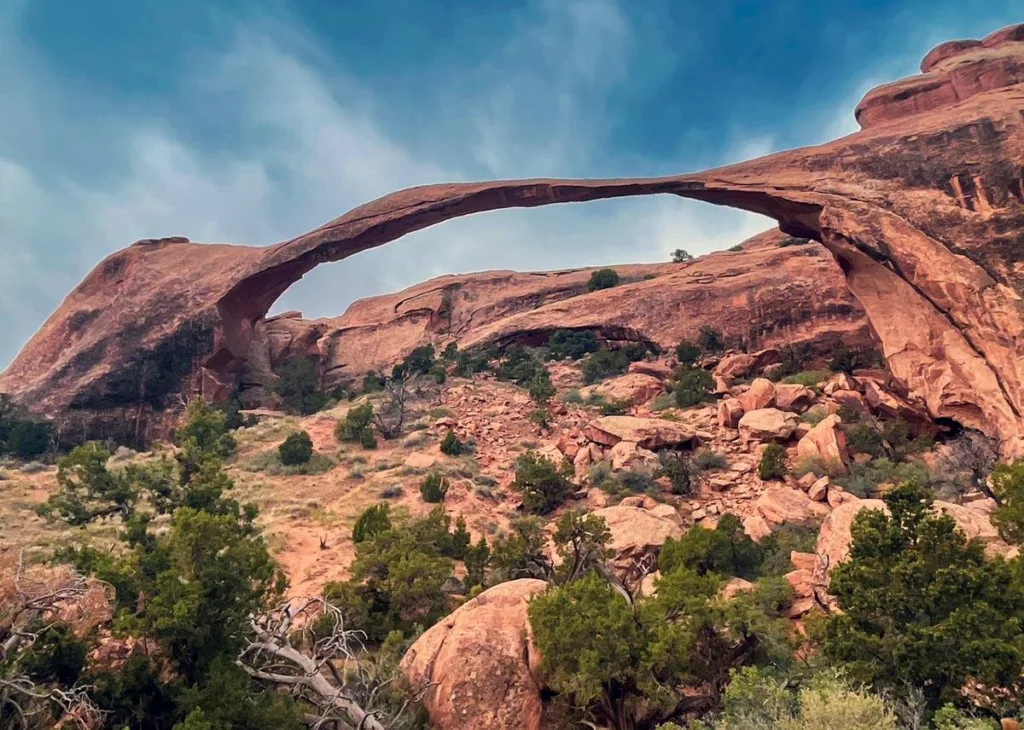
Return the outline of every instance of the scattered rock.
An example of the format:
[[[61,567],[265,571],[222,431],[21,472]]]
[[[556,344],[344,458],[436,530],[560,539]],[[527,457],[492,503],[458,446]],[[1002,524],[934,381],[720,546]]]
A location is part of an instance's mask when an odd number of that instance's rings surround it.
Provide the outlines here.
[[[762,540],[772,534],[772,530],[771,526],[764,518],[761,514],[753,514],[743,518],[743,525],[745,533],[754,541],[759,543]]]
[[[628,580],[638,578],[635,574],[637,560],[645,556],[655,554],[669,537],[679,538],[684,532],[677,521],[660,516],[640,507],[621,504],[594,511],[592,514],[604,519],[611,535],[608,546],[613,553],[612,564],[622,578]]]
[[[630,363],[628,368],[628,372],[646,375],[662,380],[666,380],[672,375],[672,368],[665,363],[660,361],[650,362],[643,360]]]

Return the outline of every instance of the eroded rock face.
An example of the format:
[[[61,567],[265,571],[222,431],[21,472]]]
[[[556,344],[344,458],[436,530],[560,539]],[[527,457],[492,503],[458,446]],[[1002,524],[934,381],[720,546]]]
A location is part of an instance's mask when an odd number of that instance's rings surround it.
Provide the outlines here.
[[[531,669],[539,661],[530,634],[526,608],[529,598],[545,590],[547,584],[540,580],[521,579],[500,584],[481,593],[425,632],[410,648],[401,661],[401,669],[414,686],[427,682],[434,683],[425,696],[424,701],[432,722],[440,730],[461,730],[470,726],[484,730],[540,730],[542,713],[540,690]]]
[[[1004,456],[1024,453],[1024,302],[1024,270],[1019,266],[1024,239],[1024,131],[1019,111],[1024,105],[1024,36],[1017,25],[990,35],[979,44],[960,42],[929,55],[925,74],[871,91],[857,108],[863,131],[822,146],[793,150],[711,171],[658,178],[592,181],[537,180],[433,185],[401,191],[366,204],[305,235],[269,248],[196,245],[179,239],[141,242],[107,258],[73,291],[0,379],[0,388],[30,407],[48,412],[137,406],[141,399],[159,408],[201,362],[194,384],[210,395],[232,388],[255,360],[251,351],[262,319],[279,294],[317,264],[341,259],[444,220],[485,210],[638,195],[671,194],[742,208],[777,218],[786,233],[820,240],[833,255],[879,338],[892,376],[934,418],[948,418],[1000,439]],[[561,326],[635,328],[624,336],[665,326],[665,309],[651,305],[667,291],[685,291],[676,298],[733,327],[749,330],[760,283],[773,269],[744,270],[742,254],[720,254],[706,278],[695,265],[679,264],[676,273],[554,303],[495,321],[459,341],[471,345]],[[380,319],[359,320],[357,306],[347,326],[316,345],[330,374],[371,356]],[[445,288],[434,283],[424,289],[424,301],[436,297],[439,306],[402,303],[403,320],[427,323],[393,328],[388,351],[412,349],[427,329],[445,307]],[[799,308],[780,296],[757,322],[800,326]],[[724,296],[743,275],[746,310]],[[815,282],[814,296],[831,295],[838,286]],[[788,261],[819,249],[789,246]],[[700,294],[703,280],[723,286]]]

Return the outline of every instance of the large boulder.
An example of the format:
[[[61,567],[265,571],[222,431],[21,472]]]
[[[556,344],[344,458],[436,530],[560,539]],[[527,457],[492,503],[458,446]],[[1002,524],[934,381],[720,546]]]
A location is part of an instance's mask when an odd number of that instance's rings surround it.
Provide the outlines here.
[[[672,375],[672,369],[667,363],[659,361],[646,361],[643,360],[630,363],[628,369],[628,373],[634,373],[648,375],[662,381],[666,380]]]
[[[661,380],[651,375],[639,373],[628,373],[584,389],[580,392],[583,397],[598,395],[612,401],[619,401],[637,405],[643,404],[665,391],[665,387]]]
[[[799,422],[796,415],[773,408],[762,409],[746,412],[739,421],[738,426],[741,435],[748,440],[766,441],[785,441],[794,433]]]
[[[768,408],[774,404],[776,395],[775,384],[771,381],[765,378],[758,378],[753,381],[748,389],[739,396],[739,400],[745,412],[755,411]]]
[[[646,418],[630,416],[607,416],[591,421],[584,430],[586,436],[596,443],[610,447],[622,441],[632,442],[646,449],[674,448],[696,445],[697,440],[693,428],[682,423],[656,418]]]
[[[810,499],[803,491],[785,486],[774,485],[767,488],[755,502],[754,506],[757,512],[769,523],[777,525],[806,523],[822,518],[829,514],[829,508],[825,505]]]
[[[541,689],[530,668],[538,664],[537,650],[533,644],[527,616],[528,599],[546,589],[547,583],[538,580],[522,579],[500,584],[483,592],[426,631],[410,648],[401,661],[401,669],[412,685],[431,684],[424,697],[424,702],[433,724],[439,730],[462,730],[470,727],[482,730],[540,730],[542,715]]]
[[[738,399],[732,398],[728,398],[719,401],[717,408],[717,416],[719,425],[725,428],[733,429],[737,428],[744,413],[743,407]]]
[[[837,415],[829,415],[813,427],[797,444],[797,453],[799,458],[807,460],[811,459],[818,460],[833,469],[846,471],[848,460],[847,439],[841,427],[841,421]]]
[[[679,520],[637,507],[619,505],[597,510],[590,514],[604,519],[611,535],[608,545],[613,554],[612,561],[613,568],[627,581],[636,577],[640,561],[657,553],[668,538],[680,538],[683,533]]]
[[[781,383],[775,385],[775,406],[781,410],[800,413],[806,410],[814,403],[816,396],[813,390],[802,385]]]
[[[657,455],[650,450],[639,447],[637,443],[628,441],[620,441],[608,451],[606,456],[611,462],[612,468],[616,471],[636,466],[646,466],[654,469],[659,463]]]

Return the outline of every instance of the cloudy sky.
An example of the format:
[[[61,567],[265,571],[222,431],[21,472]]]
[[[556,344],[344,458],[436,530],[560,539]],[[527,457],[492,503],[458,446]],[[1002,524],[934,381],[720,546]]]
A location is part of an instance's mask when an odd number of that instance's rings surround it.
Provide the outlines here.
[[[851,109],[871,85],[915,72],[922,54],[943,39],[978,36],[1022,18],[1018,0],[345,0],[0,0],[0,368],[9,361],[72,287],[105,255],[143,237],[185,235],[196,241],[266,245],[298,235],[360,203],[405,186],[441,181],[540,176],[601,177],[668,174],[712,166],[795,146],[820,142],[856,130]],[[450,222],[313,272],[284,295],[274,310],[299,309],[309,316],[337,315],[355,298],[397,289],[437,274],[499,268],[537,269],[662,260],[677,246],[698,254],[726,247],[771,225],[765,218],[667,198],[619,200],[525,211],[501,211]]]

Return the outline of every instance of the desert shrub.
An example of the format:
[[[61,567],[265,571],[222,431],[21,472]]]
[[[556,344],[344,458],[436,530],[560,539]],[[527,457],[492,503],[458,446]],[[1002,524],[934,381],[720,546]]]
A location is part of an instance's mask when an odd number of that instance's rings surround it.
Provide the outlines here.
[[[383,503],[369,507],[360,514],[353,527],[352,538],[354,543],[359,543],[391,528],[390,511],[390,505]]]
[[[237,443],[229,433],[229,416],[223,411],[206,403],[204,399],[198,397],[189,404],[186,414],[186,421],[175,431],[175,442],[182,447],[191,441],[199,450],[215,453],[224,459],[237,451]]]
[[[657,355],[659,352],[657,346],[649,342],[633,342],[622,347],[620,351],[624,353],[629,362],[637,362],[647,359],[648,355]]]
[[[487,371],[490,367],[491,353],[485,350],[479,350],[470,352],[460,352],[456,359],[456,364],[453,374],[458,377],[470,377],[474,374]]]
[[[421,495],[424,501],[430,503],[439,503],[443,501],[447,493],[449,486],[448,480],[438,473],[432,473],[423,479],[419,487]]]
[[[693,493],[693,483],[692,476],[694,469],[687,455],[677,451],[664,450],[658,453],[661,470],[661,474],[668,478],[671,485],[671,490],[673,494],[684,496]]]
[[[26,419],[16,421],[11,427],[7,439],[7,448],[14,457],[23,460],[29,460],[37,458],[45,453],[50,449],[54,436],[54,428],[48,421]]]
[[[791,560],[791,552],[815,553],[819,529],[817,525],[811,524],[784,524],[759,542],[762,555],[761,560],[760,574],[764,576],[781,576],[792,571],[794,567]]]
[[[784,447],[776,443],[770,443],[765,448],[758,466],[759,475],[762,480],[780,479],[787,473],[787,469],[785,461],[786,457],[786,451]]]
[[[522,517],[513,522],[511,531],[496,538],[491,549],[490,564],[494,571],[494,582],[501,582],[525,578],[533,578],[546,580],[551,577],[552,567],[545,551],[547,536],[544,531],[544,524],[538,517]]]
[[[511,381],[524,387],[537,375],[538,371],[545,369],[543,363],[527,349],[518,345],[511,345],[506,348],[499,366],[497,373],[499,379]]]
[[[597,407],[600,411],[602,415],[622,415],[627,413],[632,404],[627,400],[615,399],[617,400],[609,400],[605,396],[594,394],[587,398],[585,405],[592,407]]]
[[[490,548],[485,537],[481,536],[477,544],[467,547],[464,559],[466,570],[466,585],[471,588],[483,585],[487,567],[490,562],[491,554]]]
[[[657,395],[650,405],[651,412],[659,412],[674,407],[676,404],[674,391]]]
[[[699,471],[711,471],[724,469],[728,467],[728,459],[723,455],[706,449],[702,449],[696,453],[692,460],[693,467]]]
[[[589,467],[587,476],[588,482],[594,486],[609,492],[613,492],[617,490],[619,485],[614,471],[610,462],[605,459],[594,464]]]
[[[698,344],[704,353],[715,353],[722,352],[725,348],[725,342],[722,333],[715,328],[708,325],[702,325],[699,331],[698,340]]]
[[[829,379],[833,375],[832,371],[826,370],[812,370],[798,373],[783,378],[782,382],[788,384],[795,384],[802,385],[809,388],[816,389],[818,384]]]
[[[323,409],[328,399],[328,395],[320,391],[319,376],[316,363],[312,358],[296,357],[284,364],[277,372],[279,379],[274,386],[274,392],[282,398],[286,411],[302,415],[315,413]]]
[[[541,405],[547,404],[557,392],[550,379],[550,375],[546,368],[542,368],[537,370],[534,376],[529,383],[528,388],[528,392],[531,399],[535,402]]]
[[[559,466],[531,450],[517,459],[515,479],[512,486],[522,494],[524,509],[535,514],[547,514],[559,506],[571,496],[574,488],[569,479],[572,474],[572,467],[566,462]]]
[[[627,469],[617,474],[618,481],[624,489],[633,494],[656,494],[658,490],[654,479],[650,473],[641,469]]]
[[[676,249],[672,252],[671,259],[673,263],[680,263],[692,261],[695,258],[689,253],[682,249]]]
[[[628,370],[630,359],[623,350],[611,350],[602,348],[590,355],[584,362],[582,370],[585,383],[592,384],[613,376],[624,374]]]
[[[818,424],[828,416],[827,410],[820,406],[815,406],[810,409],[799,416],[799,421],[813,425]]]
[[[992,493],[999,499],[999,506],[992,515],[992,520],[1003,538],[1010,542],[1018,545],[1024,543],[1024,460],[1017,460],[1010,464],[1002,464],[996,467],[991,475]]]
[[[551,417],[550,411],[545,408],[536,408],[529,415],[529,420],[543,430],[550,427]]]
[[[278,448],[279,457],[282,464],[286,466],[295,466],[308,463],[313,454],[313,443],[307,431],[299,431],[290,434]]]
[[[435,366],[435,351],[432,345],[428,345],[417,347],[405,357],[402,363],[405,375],[411,375],[416,374],[425,375],[429,374]]]
[[[440,449],[443,454],[450,456],[458,456],[462,454],[465,446],[457,437],[453,431],[449,430],[442,439],[440,443]]]
[[[590,353],[596,352],[599,348],[599,342],[595,333],[590,330],[568,330],[562,329],[554,332],[549,338],[547,347],[549,358],[555,360],[577,360]]]
[[[562,399],[564,402],[572,404],[583,404],[583,399],[582,395],[578,389],[572,389],[565,393]]]
[[[780,351],[780,367],[773,373],[772,380],[779,380],[785,377],[793,375],[804,370],[807,363],[810,359],[813,351],[811,346],[805,342],[798,344],[793,344],[782,347]]]
[[[588,282],[588,289],[590,292],[616,287],[620,282],[620,277],[614,269],[608,268],[602,268],[592,272]]]
[[[844,428],[849,446],[856,452],[867,454],[873,457],[881,457],[885,452],[884,440],[881,432],[869,424],[855,424],[847,427],[844,423]]]
[[[760,576],[762,557],[761,549],[744,531],[742,523],[734,515],[726,514],[721,516],[716,527],[710,530],[696,525],[679,539],[670,538],[664,544],[659,555],[659,568],[663,574],[682,568],[693,571],[702,576],[711,573],[726,578],[733,576],[752,580]]]
[[[909,686],[919,688],[931,709],[962,700],[962,690],[969,681],[990,697],[1018,687],[1024,664],[1024,594],[1014,564],[986,558],[981,541],[968,541],[950,516],[934,514],[928,493],[919,486],[905,483],[886,498],[889,514],[878,510],[862,510],[852,524],[851,560],[834,567],[829,590],[835,597],[842,612],[829,616],[822,646],[828,659],[844,663],[853,678],[898,692]]]
[[[338,441],[361,442],[366,431],[372,432],[373,406],[368,403],[363,405],[351,408],[347,412],[345,418],[337,423],[335,427],[335,436]]]
[[[859,497],[871,496],[883,484],[894,485],[906,482],[912,482],[926,486],[932,483],[934,478],[927,466],[918,462],[896,462],[884,456],[865,465],[854,463],[849,466],[849,473],[832,475],[832,479],[846,490]]]
[[[293,465],[286,465],[282,462],[279,449],[272,449],[255,455],[241,464],[241,468],[249,472],[262,473],[272,476],[315,475],[328,472],[336,466],[336,462],[328,456],[314,451],[309,459],[305,462]],[[354,475],[356,470],[352,470]]]
[[[701,356],[703,352],[701,347],[692,341],[684,340],[679,343],[676,348],[676,356],[680,364],[692,366]]]
[[[371,427],[364,427],[359,432],[359,442],[362,448],[372,450],[378,447],[377,437]]]
[[[880,356],[875,352],[850,349],[840,344],[834,352],[833,357],[829,364],[830,371],[852,374],[855,370],[873,367],[879,364],[881,360]]]
[[[684,408],[695,406],[710,399],[714,384],[713,376],[707,370],[692,368],[682,372],[674,389],[676,403],[679,407]]]
[[[384,388],[384,377],[377,373],[369,373],[364,378],[362,383],[361,392],[364,394],[371,394],[381,392]]]

